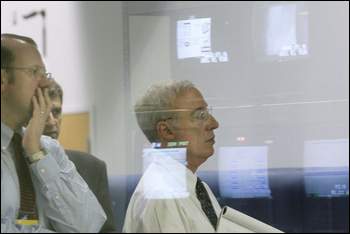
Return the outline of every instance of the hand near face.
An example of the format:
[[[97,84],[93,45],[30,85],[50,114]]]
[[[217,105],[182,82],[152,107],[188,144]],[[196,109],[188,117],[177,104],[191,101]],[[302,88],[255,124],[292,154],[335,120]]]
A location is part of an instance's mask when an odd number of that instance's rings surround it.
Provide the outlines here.
[[[41,149],[40,139],[43,134],[46,123],[47,118],[48,118],[51,111],[52,105],[47,88],[37,88],[36,93],[32,99],[33,109],[33,113],[32,117],[27,126],[27,128],[23,137],[23,146],[25,150],[27,155],[32,155],[40,151]]]

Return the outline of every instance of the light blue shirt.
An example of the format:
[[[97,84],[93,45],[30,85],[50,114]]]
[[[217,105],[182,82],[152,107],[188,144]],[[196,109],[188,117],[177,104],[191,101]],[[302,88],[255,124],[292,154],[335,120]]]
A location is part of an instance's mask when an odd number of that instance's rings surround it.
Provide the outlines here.
[[[11,141],[14,134],[14,131],[1,122],[1,233],[12,232],[47,232],[51,230],[55,232],[98,232],[106,220],[105,212],[94,195],[88,187],[86,183],[78,173],[73,163],[69,160],[64,151],[56,140],[43,136],[41,140],[41,145],[48,153],[45,158],[30,165],[30,169],[36,194],[36,200],[39,217],[39,225],[27,226],[15,225],[20,205],[20,194],[18,178],[13,158],[14,156]]]

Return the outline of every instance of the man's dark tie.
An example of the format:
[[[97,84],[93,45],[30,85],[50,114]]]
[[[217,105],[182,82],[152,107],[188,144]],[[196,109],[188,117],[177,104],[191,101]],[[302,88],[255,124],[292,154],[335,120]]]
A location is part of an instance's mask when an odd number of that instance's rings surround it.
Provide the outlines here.
[[[209,197],[208,193],[205,188],[202,182],[199,178],[197,178],[196,189],[196,194],[201,204],[202,209],[208,218],[215,230],[216,228],[216,227],[218,219],[213,206]]]
[[[19,181],[20,189],[20,207],[18,219],[38,220],[35,198],[35,193],[34,188],[29,169],[24,157],[24,151],[22,145],[22,136],[16,133],[15,133],[12,140],[13,145],[14,149],[15,159],[15,163]]]

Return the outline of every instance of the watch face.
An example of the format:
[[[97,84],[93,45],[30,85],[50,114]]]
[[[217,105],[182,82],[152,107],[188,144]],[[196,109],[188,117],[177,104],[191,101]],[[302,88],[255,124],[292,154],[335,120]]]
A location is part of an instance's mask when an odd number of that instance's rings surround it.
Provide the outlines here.
[[[32,163],[40,160],[44,158],[46,154],[46,151],[44,150],[42,150],[34,154],[29,157],[29,161]]]

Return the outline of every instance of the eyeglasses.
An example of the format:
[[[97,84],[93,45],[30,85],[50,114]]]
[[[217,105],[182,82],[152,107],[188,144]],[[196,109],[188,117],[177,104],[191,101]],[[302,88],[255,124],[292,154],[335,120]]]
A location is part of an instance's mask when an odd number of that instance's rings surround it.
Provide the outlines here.
[[[191,117],[192,119],[200,122],[204,122],[208,120],[212,115],[212,107],[208,107],[206,108],[202,108],[192,111],[194,110],[187,109],[183,109],[173,110],[170,112],[191,112]],[[175,119],[172,117],[170,117],[168,118],[163,120],[168,120]]]
[[[20,70],[24,70],[22,71],[28,72],[34,77],[36,78],[39,77],[47,79],[53,79],[53,77],[51,73],[47,73],[45,69],[45,68],[37,66],[38,67],[4,67],[3,69]]]
[[[192,115],[193,119],[203,122],[208,120],[212,115],[212,107],[207,107],[209,108],[204,108],[198,109],[192,112],[191,117]]]

